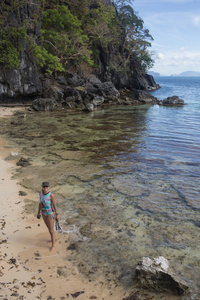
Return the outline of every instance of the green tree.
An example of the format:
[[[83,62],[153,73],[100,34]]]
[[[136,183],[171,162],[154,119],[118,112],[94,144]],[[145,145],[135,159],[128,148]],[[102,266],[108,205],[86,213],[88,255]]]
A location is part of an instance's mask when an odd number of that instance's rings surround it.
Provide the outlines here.
[[[76,67],[77,68],[80,63],[85,62],[92,66],[91,52],[88,46],[88,37],[83,32],[81,28],[81,21],[75,16],[71,13],[67,6],[61,5],[57,5],[56,7],[49,9],[43,10],[41,19],[42,25],[42,44],[45,49],[50,53],[58,57],[60,62],[64,68]]]
[[[114,3],[110,0],[38,0],[38,10],[31,20],[27,18],[23,23],[17,16],[20,9],[25,5],[34,5],[27,0],[1,0],[0,5],[0,62],[4,67],[15,68],[19,67],[20,61],[20,52],[25,44],[28,51],[34,55],[37,65],[47,72],[52,74],[56,71],[64,72],[67,69],[74,68],[76,71],[84,66],[89,68],[94,66],[94,61],[98,61],[98,56],[101,50],[108,54],[111,49],[112,55],[110,58],[110,65],[125,72],[132,60],[137,60],[137,67],[140,60],[142,69],[147,69],[153,62],[151,55],[148,49],[151,45],[152,37],[147,29],[144,28],[143,21],[134,11],[130,4],[132,0],[115,0]],[[41,27],[40,34],[31,28],[41,22]]]
[[[107,48],[109,44],[113,43],[117,43],[120,35],[118,30],[117,29],[117,22],[118,22],[115,9],[113,6],[109,6],[104,4],[104,1],[98,0],[100,1],[96,1],[96,5],[91,7],[87,14],[86,13],[83,19],[82,17],[82,25],[84,29],[85,35],[86,33],[89,38],[90,42],[93,47],[100,45],[101,47],[105,49]]]
[[[18,68],[20,64],[20,52],[22,45],[21,41],[26,38],[26,23],[24,22],[19,23],[13,16],[14,10],[22,4],[22,0],[14,1],[6,1],[2,0],[0,4],[0,62],[3,67],[8,68]]]
[[[149,30],[144,28],[144,23],[142,19],[136,14],[133,8],[129,5],[125,5],[120,8],[119,12],[119,16],[124,33],[125,37],[123,45],[123,47],[129,51],[129,55],[132,55],[134,53],[135,57],[136,56],[141,60],[141,64],[144,70],[145,70],[152,66],[153,62],[152,57],[151,59],[151,54],[148,50],[149,47],[151,47],[151,42],[154,38],[150,35]]]

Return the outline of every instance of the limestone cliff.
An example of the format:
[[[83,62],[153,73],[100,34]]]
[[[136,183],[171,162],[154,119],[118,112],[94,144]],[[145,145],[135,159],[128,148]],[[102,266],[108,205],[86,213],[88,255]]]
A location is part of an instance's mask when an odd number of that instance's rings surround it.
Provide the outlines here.
[[[37,67],[34,56],[32,54],[30,47],[30,40],[34,44],[35,40],[39,40],[41,36],[41,32],[40,13],[38,7],[39,0],[25,1],[18,6],[13,7],[13,1],[9,0],[4,1],[4,6],[7,5],[9,12],[9,22],[17,26],[26,22],[26,39],[22,39],[19,37],[17,42],[20,44],[20,49],[19,56],[20,64],[18,68],[6,68],[4,64],[0,62],[0,101],[3,103],[10,101],[14,102],[19,101],[32,101],[32,99],[37,98],[42,95],[42,97],[46,97],[46,86],[47,82],[46,77],[42,70]],[[128,68],[123,72],[116,70],[110,70],[110,65],[112,64],[112,60],[115,54],[113,48],[110,46],[107,52],[100,48],[98,49],[99,53],[96,59],[96,63],[98,66],[98,72],[94,71],[96,76],[102,83],[107,82],[111,82],[117,89],[121,89],[125,88],[133,90],[150,90],[158,88],[158,86],[151,75],[145,75],[141,68],[136,68],[131,61]],[[66,79],[66,86],[69,85],[69,76],[64,74],[63,75],[62,87],[65,79]],[[58,85],[58,81],[54,73],[50,80]],[[87,78],[82,78],[81,81],[87,83]],[[75,69],[73,73],[77,73]]]
[[[17,99],[15,98],[24,99],[28,99],[37,95],[42,92],[42,86],[41,82],[39,78],[39,73],[30,50],[26,41],[19,39],[18,42],[20,45],[21,50],[20,53],[20,64],[19,68],[15,69],[11,69],[7,68],[2,64],[0,64],[0,95],[1,103],[9,99]],[[9,10],[9,17],[10,23],[17,27],[19,25],[26,21],[28,25],[27,30],[27,34],[28,38],[34,39],[35,37],[40,35],[40,25],[39,21],[35,26],[34,17],[35,15],[39,15],[38,9],[37,0],[32,0],[30,4],[25,4],[21,6],[17,7],[13,9],[12,6],[13,5],[12,1],[6,1]]]

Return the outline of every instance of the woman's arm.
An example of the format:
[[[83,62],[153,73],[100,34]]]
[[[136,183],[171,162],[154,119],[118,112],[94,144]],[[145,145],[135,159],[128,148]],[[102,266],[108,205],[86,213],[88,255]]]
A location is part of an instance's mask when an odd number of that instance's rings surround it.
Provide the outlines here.
[[[58,221],[59,217],[58,219],[58,214],[57,207],[55,202],[55,198],[53,194],[51,194],[51,199],[52,205],[54,209],[55,215],[55,219],[57,219]]]
[[[40,218],[41,214],[41,207],[42,207],[41,203],[39,203],[38,208],[38,212],[37,217]]]

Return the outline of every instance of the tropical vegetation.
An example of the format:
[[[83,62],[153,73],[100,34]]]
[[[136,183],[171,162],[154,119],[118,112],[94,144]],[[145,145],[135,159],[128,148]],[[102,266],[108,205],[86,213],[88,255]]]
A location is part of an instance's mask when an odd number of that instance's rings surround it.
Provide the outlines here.
[[[116,70],[125,71],[130,61],[145,71],[152,66],[153,60],[149,49],[153,39],[148,30],[144,26],[144,22],[134,10],[134,4],[132,1],[120,0],[113,1],[107,0],[34,0],[30,1],[26,0],[1,0],[0,5],[0,65],[5,68],[19,68],[21,60],[21,51],[25,47],[27,52],[34,56],[35,62],[41,70],[50,74],[57,72],[64,72],[67,70],[76,70],[82,72],[92,72],[99,69],[99,56],[102,51],[110,56],[109,72]],[[17,12],[28,5],[35,5],[37,8],[32,19],[19,20]]]

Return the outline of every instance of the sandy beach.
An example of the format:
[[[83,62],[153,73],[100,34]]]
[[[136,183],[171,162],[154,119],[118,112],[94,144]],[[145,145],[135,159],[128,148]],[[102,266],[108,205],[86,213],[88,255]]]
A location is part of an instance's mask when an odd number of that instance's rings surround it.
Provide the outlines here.
[[[66,259],[66,251],[70,244],[68,233],[56,233],[56,250],[50,254],[49,235],[43,221],[36,218],[39,195],[20,186],[18,182],[12,178],[17,169],[16,160],[4,160],[12,153],[17,152],[17,149],[13,149],[8,146],[4,140],[0,136],[0,162],[1,166],[0,171],[1,206],[0,229],[1,234],[0,241],[1,246],[0,251],[1,268],[0,269],[0,299],[79,299],[77,300],[85,299],[120,300],[125,299],[130,293],[130,289],[129,291],[113,283],[108,283],[104,278],[100,278],[96,281],[92,281],[80,274],[78,268],[70,261]],[[29,198],[35,201],[35,207],[31,215],[26,213],[24,197],[21,192],[27,194]],[[18,109],[22,110],[22,108],[16,108],[0,107],[0,118],[9,116]],[[67,251],[74,251],[73,249]]]

